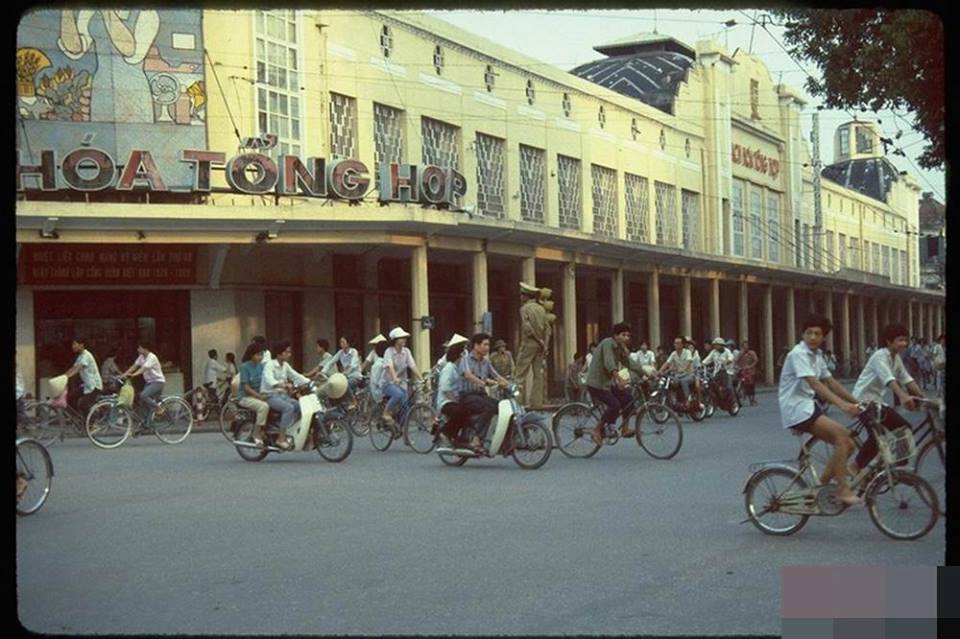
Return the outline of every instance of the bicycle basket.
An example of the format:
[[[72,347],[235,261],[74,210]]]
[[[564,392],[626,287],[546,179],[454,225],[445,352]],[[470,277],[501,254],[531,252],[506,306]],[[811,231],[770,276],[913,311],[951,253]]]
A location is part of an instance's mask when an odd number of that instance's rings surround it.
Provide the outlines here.
[[[890,431],[876,433],[879,450],[887,465],[893,465],[901,462],[912,461],[916,454],[916,445],[912,430],[908,427],[901,427]]]

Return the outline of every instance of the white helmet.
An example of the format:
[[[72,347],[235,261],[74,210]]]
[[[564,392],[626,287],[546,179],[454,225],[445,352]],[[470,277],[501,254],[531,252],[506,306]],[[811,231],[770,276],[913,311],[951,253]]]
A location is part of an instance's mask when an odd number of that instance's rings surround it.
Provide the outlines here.
[[[348,381],[345,375],[338,372],[331,375],[327,381],[319,388],[320,392],[331,399],[338,399],[346,393],[348,386]]]
[[[717,337],[712,340],[712,345],[717,345],[726,346],[726,344],[725,340],[721,337]]]

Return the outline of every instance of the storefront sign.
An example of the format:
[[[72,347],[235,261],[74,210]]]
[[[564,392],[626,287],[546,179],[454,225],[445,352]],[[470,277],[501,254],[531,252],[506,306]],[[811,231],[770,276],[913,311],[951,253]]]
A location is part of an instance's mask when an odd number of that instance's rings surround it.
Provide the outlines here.
[[[278,162],[266,154],[256,151],[241,153],[227,160],[225,153],[202,150],[186,149],[181,152],[180,161],[193,166],[193,185],[185,192],[208,192],[212,190],[210,176],[214,168],[221,169],[231,190],[248,194],[300,195],[358,201],[367,195],[372,181],[366,164],[354,159],[338,159],[328,163],[324,158],[313,157],[303,161],[294,155],[281,155]],[[36,190],[55,191],[61,188],[87,192],[108,190],[129,191],[135,188],[158,192],[178,192],[167,186],[160,169],[149,150],[134,149],[121,167],[107,151],[90,146],[70,150],[58,164],[55,150],[40,150],[40,164],[27,166],[21,163],[18,149],[17,178],[18,191]],[[379,168],[380,180],[378,198],[380,202],[415,202],[449,207],[467,192],[467,184],[464,176],[455,170],[432,165],[404,165],[396,163],[382,163]],[[39,179],[39,188],[27,187],[23,181],[28,175]]]
[[[181,284],[188,285],[196,283],[196,248],[188,245],[112,245],[68,244],[52,246],[44,244],[25,244],[21,246],[19,271],[23,276],[23,284],[44,285],[52,284],[65,285]]]
[[[732,157],[734,163],[757,171],[768,175],[774,179],[778,176],[780,168],[780,161],[774,158],[764,155],[762,151],[758,150],[751,150],[738,144],[733,144]]]

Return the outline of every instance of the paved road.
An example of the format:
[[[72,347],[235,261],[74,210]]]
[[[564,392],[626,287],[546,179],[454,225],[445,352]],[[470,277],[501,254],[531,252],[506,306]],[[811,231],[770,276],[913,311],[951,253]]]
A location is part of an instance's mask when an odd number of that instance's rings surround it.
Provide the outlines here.
[[[745,409],[737,419],[718,415],[701,425],[686,422],[684,447],[673,461],[654,461],[629,440],[601,451],[591,460],[570,460],[557,451],[539,471],[523,471],[509,459],[471,461],[461,468],[446,468],[435,455],[421,456],[401,447],[379,454],[362,438],[346,462],[331,465],[315,454],[272,456],[257,465],[242,461],[218,433],[197,433],[176,447],[143,436],[112,452],[95,449],[85,440],[68,440],[51,449],[57,473],[51,498],[37,515],[17,520],[19,618],[28,628],[41,633],[306,634],[780,634],[780,567],[796,565],[934,565],[944,562],[944,524],[917,542],[896,542],[880,534],[863,508],[839,518],[815,518],[798,534],[785,538],[768,537],[745,523],[741,491],[750,461],[792,457],[798,443],[780,430],[773,395],[760,395],[762,406]]]

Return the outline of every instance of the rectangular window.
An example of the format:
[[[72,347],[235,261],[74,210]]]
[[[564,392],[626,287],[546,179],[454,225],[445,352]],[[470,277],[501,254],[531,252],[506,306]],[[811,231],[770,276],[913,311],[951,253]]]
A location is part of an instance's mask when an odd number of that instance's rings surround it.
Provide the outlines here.
[[[899,251],[900,255],[900,269],[901,285],[909,285],[909,278],[908,280],[909,273],[907,257],[906,251]]]
[[[400,164],[404,163],[405,133],[404,111],[380,104],[374,102],[375,168],[375,182],[379,187],[379,168],[381,164],[394,162]]]
[[[890,269],[890,248],[885,245],[882,248],[882,275],[892,279],[892,275]]]
[[[351,158],[358,158],[357,139],[357,104],[355,98],[331,92],[330,97],[330,154],[332,159]]]
[[[644,243],[649,243],[648,223],[649,205],[649,191],[647,178],[625,172],[625,187],[627,239]]]
[[[580,160],[558,154],[559,214],[559,228],[581,229],[582,194],[581,177],[581,165]]]
[[[863,245],[863,270],[867,272],[872,272],[871,255],[871,242],[864,240]]]
[[[744,233],[744,188],[743,183],[737,180],[733,180],[732,191],[731,219],[733,243],[733,254],[741,257],[745,256]]]
[[[596,164],[591,164],[593,205],[593,227],[594,233],[607,237],[618,237],[618,210],[617,203],[618,199],[616,171]]]
[[[699,219],[699,207],[700,195],[701,194],[681,189],[681,210],[683,221],[683,244],[684,248],[695,251],[701,251]]]
[[[296,11],[288,10],[256,11],[255,57],[256,71],[257,119],[258,132],[275,134],[278,138],[277,146],[266,153],[274,157],[285,154],[300,155],[303,136],[297,38],[299,18]]]
[[[890,253],[891,255],[891,281],[896,284],[900,284],[901,283],[899,266],[898,253],[897,249],[891,249]]]
[[[545,222],[546,182],[546,168],[545,151],[534,147],[520,145],[521,209],[521,218],[525,221],[534,222],[542,224]]]
[[[839,265],[844,268],[849,267],[849,263],[847,257],[846,235],[841,232],[838,236]]]
[[[780,263],[780,194],[776,192],[767,192],[767,207],[766,211],[767,219],[768,237],[768,257],[771,262]]]
[[[798,268],[802,268],[803,262],[803,246],[801,228],[801,223],[799,219],[794,219],[794,239],[795,266]]]
[[[755,259],[762,259],[765,231],[762,223],[763,203],[763,193],[761,188],[756,186],[751,186],[751,227],[750,231],[751,245],[751,257]]]
[[[874,242],[872,246],[872,256],[873,272],[882,274],[881,267],[882,267],[881,260],[880,246],[878,243]]]
[[[871,132],[867,127],[861,127],[859,126],[855,128],[856,134],[856,141],[857,153],[869,154],[873,152],[873,140]]]
[[[849,127],[840,128],[839,135],[840,155],[846,156],[850,154],[849,139]],[[842,199],[841,201],[841,212],[842,210]]]
[[[504,196],[505,189],[504,184],[504,140],[477,132],[476,137],[477,175],[477,209],[480,215],[495,218],[503,218],[505,209]]]
[[[655,204],[657,243],[662,245],[677,246],[678,240],[676,206],[676,187],[672,185],[655,181]]]
[[[859,238],[850,237],[850,250],[851,268],[858,270],[862,270],[860,255]]]
[[[460,170],[460,131],[459,127],[426,117],[422,117],[421,125],[422,145],[422,163],[434,165],[443,168]]]
[[[812,268],[813,264],[812,246],[811,241],[810,224],[803,224],[802,247],[803,245],[803,268],[808,269]]]

